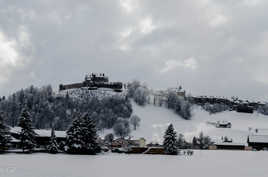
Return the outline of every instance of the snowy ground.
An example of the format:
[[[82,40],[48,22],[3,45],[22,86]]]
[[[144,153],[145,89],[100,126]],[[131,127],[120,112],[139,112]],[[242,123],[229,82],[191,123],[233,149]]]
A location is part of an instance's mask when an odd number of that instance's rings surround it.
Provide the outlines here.
[[[178,133],[183,133],[189,141],[193,138],[191,137],[198,135],[202,131],[206,135],[208,135],[212,137],[214,141],[220,141],[221,136],[228,136],[229,138],[233,138],[234,142],[241,143],[246,143],[247,137],[249,134],[249,127],[263,129],[268,129],[268,117],[260,114],[254,113],[255,114],[238,113],[234,111],[228,111],[221,113],[211,115],[207,112],[198,107],[195,107],[192,120],[184,120],[170,110],[162,107],[157,107],[152,105],[148,105],[144,107],[139,106],[133,103],[133,114],[138,115],[141,119],[141,125],[138,130],[132,132],[132,136],[135,138],[143,137],[146,138],[148,143],[151,141],[160,142],[161,144],[163,135],[169,123],[173,123],[174,126]],[[232,129],[220,129],[206,123],[207,121],[214,122],[221,121],[225,121],[223,120],[232,122]]]
[[[0,155],[0,176],[7,177],[90,177],[140,177],[151,176],[155,177],[172,176],[181,176],[194,177],[198,176],[213,177],[217,176],[218,177],[266,177],[268,173],[267,165],[268,163],[268,158],[264,158],[268,156],[268,152],[262,151],[258,152],[236,151],[195,151],[194,155],[190,157],[186,156],[142,155],[109,154],[105,154],[96,156],[83,156],[60,154],[56,155],[42,154],[23,155],[17,154],[10,154]]]

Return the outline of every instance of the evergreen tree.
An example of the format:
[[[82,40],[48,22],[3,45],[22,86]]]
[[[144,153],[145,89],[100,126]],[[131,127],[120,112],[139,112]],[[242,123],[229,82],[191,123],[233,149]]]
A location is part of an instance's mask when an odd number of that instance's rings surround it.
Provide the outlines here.
[[[10,135],[9,128],[4,122],[4,114],[2,113],[0,113],[0,151],[4,150],[8,148],[8,143],[9,143],[11,138]]]
[[[167,129],[164,136],[164,140],[163,145],[166,153],[172,155],[177,155],[178,153],[177,144],[177,140],[176,138],[177,136],[172,124],[170,124]]]
[[[90,118],[88,114],[83,115],[85,116],[80,116],[76,119],[73,122],[71,126],[67,132],[67,137],[66,148],[67,152],[77,154],[95,154],[99,152],[100,152],[100,148],[97,142],[97,134],[96,127],[94,121]]]
[[[81,153],[82,149],[82,143],[83,145],[82,138],[82,134],[81,127],[82,119],[79,117],[75,119],[70,127],[67,132],[66,149],[67,152],[70,153]]]
[[[198,141],[196,137],[194,135],[192,142],[192,144],[193,148],[197,148],[198,144]]]
[[[57,142],[55,133],[54,128],[55,127],[52,127],[51,134],[50,143],[47,148],[48,152],[54,154],[58,153],[59,151],[58,147],[59,147]]]
[[[100,152],[100,147],[97,141],[98,135],[97,137],[97,132],[95,123],[93,119],[88,115],[90,114],[85,114],[82,119],[82,131],[83,137],[82,137],[84,142],[83,151],[85,151],[86,154],[95,154]]]
[[[21,146],[23,150],[23,153],[26,150],[32,151],[36,145],[35,138],[36,134],[33,129],[32,126],[32,120],[31,120],[29,112],[25,109],[24,109],[21,114],[19,121],[19,125],[21,128],[20,136]]]

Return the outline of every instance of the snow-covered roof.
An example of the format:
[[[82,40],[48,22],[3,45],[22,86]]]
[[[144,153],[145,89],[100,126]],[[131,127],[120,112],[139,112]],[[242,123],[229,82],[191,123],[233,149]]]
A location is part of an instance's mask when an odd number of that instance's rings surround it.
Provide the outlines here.
[[[51,135],[51,130],[47,130],[43,129],[39,130],[41,129],[34,129],[34,130],[39,136],[44,137],[50,137]],[[64,131],[55,131],[56,138],[57,137],[66,137],[66,132]],[[10,131],[13,133],[17,133],[21,131],[21,128],[19,127],[11,127]]]
[[[262,143],[268,143],[268,135],[250,135],[249,138],[249,142]]]
[[[227,125],[232,122],[224,121],[218,121],[217,123],[221,125]]]
[[[216,143],[216,145],[230,146],[245,146],[245,144],[243,143],[232,143],[234,142],[230,143],[226,142],[222,142],[220,143]]]

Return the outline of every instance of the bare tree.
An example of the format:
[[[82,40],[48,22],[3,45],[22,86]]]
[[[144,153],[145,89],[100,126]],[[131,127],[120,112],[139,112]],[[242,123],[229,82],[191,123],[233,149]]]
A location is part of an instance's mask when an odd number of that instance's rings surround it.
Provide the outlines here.
[[[142,120],[136,115],[134,115],[130,118],[130,122],[133,126],[135,131],[137,128],[138,127],[140,126],[140,122]]]

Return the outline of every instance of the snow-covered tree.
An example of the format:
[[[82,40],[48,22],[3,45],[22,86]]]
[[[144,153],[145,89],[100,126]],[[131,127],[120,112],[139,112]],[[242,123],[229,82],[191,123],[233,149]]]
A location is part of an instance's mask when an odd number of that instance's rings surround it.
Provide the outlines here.
[[[208,149],[209,145],[213,144],[213,143],[210,137],[208,136],[204,136],[203,132],[202,131],[199,135],[198,139],[198,143],[201,149]]]
[[[0,113],[0,151],[3,150],[7,149],[8,147],[8,143],[9,143],[11,138],[10,136],[9,127],[5,124],[4,119],[4,115],[1,111]]]
[[[90,114],[85,114],[82,118],[82,132],[83,136],[82,138],[84,142],[85,143],[83,147],[83,151],[88,154],[95,154],[100,152],[100,147],[97,141],[98,135],[97,137],[97,132],[95,123],[93,119],[88,115]]]
[[[133,126],[135,131],[137,128],[138,127],[139,127],[141,119],[136,115],[133,115],[132,117],[131,115],[130,122]]]
[[[134,95],[133,98],[135,102],[139,105],[143,106],[147,104],[148,100],[149,92],[148,88],[144,86],[137,88],[135,92],[134,91]]]
[[[129,98],[133,98],[134,101],[139,105],[143,106],[147,104],[148,100],[149,92],[149,90],[144,83],[143,85],[138,81],[134,81],[128,84],[128,91],[127,95]]]
[[[174,109],[175,110],[178,98],[177,94],[173,91],[169,91],[167,95],[167,101],[166,99],[167,107],[170,109]]]
[[[127,137],[130,133],[131,130],[130,129],[129,122],[126,120],[121,119],[121,120],[116,123],[113,128],[114,134],[119,137],[123,138]]]
[[[26,110],[28,109],[24,109],[21,114],[19,121],[19,125],[21,128],[20,137],[21,145],[23,152],[26,150],[30,151],[31,152],[34,148],[36,145],[35,139],[36,135],[32,127],[32,122],[30,113]]]
[[[127,89],[128,87],[127,93],[128,97],[133,98],[136,90],[141,86],[141,83],[139,81],[135,80],[130,83],[128,83]]]
[[[107,143],[111,146],[112,143],[114,139],[114,135],[111,133],[107,134],[104,138],[104,141]]]
[[[177,143],[177,147],[181,149],[184,148],[185,148],[186,144],[186,141],[183,134],[179,134],[178,136]]]
[[[82,121],[81,117],[77,117],[72,123],[72,124],[68,130],[67,131],[66,149],[67,152],[72,153],[81,153],[82,149],[82,145],[84,144],[82,138]]]
[[[181,97],[177,95],[175,91],[169,91],[167,95],[167,99],[166,104],[167,102],[167,107],[174,110],[176,114],[180,115],[183,118],[187,120],[191,119],[192,115],[192,106],[190,102],[184,98]]]
[[[201,132],[198,137],[194,137],[192,143],[193,148],[204,149],[208,149],[209,145],[212,145],[213,143],[210,137],[208,136],[204,136],[203,132]]]
[[[47,147],[48,152],[54,154],[58,153],[59,151],[59,146],[57,142],[55,133],[54,128],[55,127],[52,127],[50,141],[50,143]]]
[[[97,142],[97,138],[96,127],[94,121],[90,118],[88,114],[83,115],[85,116],[80,116],[74,120],[70,128],[68,129],[67,134],[66,150],[70,153],[81,154],[95,154],[101,151],[98,143]]]
[[[175,132],[174,128],[172,124],[170,124],[167,129],[164,136],[164,140],[163,145],[166,153],[172,155],[176,155],[178,154],[177,143],[177,139],[176,130]]]

